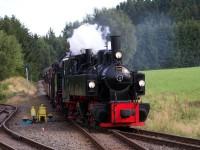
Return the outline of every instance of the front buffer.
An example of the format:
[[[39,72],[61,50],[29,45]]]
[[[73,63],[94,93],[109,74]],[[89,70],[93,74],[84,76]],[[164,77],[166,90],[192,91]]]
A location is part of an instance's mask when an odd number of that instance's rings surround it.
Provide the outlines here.
[[[98,125],[101,127],[107,128],[110,127],[124,127],[139,126],[143,126],[145,121],[147,117],[149,112],[150,106],[149,104],[138,104],[140,103],[129,101],[131,102],[116,102],[116,101],[110,103],[110,122],[103,122]]]

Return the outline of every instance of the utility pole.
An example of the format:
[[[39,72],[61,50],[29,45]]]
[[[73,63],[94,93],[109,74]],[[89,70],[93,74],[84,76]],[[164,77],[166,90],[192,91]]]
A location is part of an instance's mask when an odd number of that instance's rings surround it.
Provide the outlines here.
[[[28,82],[29,79],[29,74],[28,69],[28,65],[26,65],[25,68],[26,78]]]

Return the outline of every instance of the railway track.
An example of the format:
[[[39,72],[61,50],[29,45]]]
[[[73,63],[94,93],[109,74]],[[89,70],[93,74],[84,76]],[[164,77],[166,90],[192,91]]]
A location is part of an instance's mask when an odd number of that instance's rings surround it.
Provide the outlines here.
[[[49,150],[53,150],[53,148],[47,146],[32,140],[17,133],[8,128],[6,124],[14,115],[17,111],[17,107],[16,107],[9,105],[0,104],[0,139],[1,137],[0,145],[0,149],[10,150],[14,150],[21,149],[19,150],[25,149],[23,150],[36,149]],[[13,146],[10,146],[11,145]]]
[[[161,133],[143,130],[139,129],[113,130],[104,130],[100,132],[96,131],[97,132],[90,132],[86,129],[83,128],[76,123],[72,121],[71,122],[81,131],[95,144],[97,148],[101,150],[114,149],[135,149],[139,150],[158,149],[181,149],[190,150],[200,150],[200,140],[196,139],[189,138],[172,135]],[[145,142],[142,145],[140,141]]]
[[[97,149],[102,150],[122,149],[129,149],[142,150],[146,150],[148,149],[138,144],[132,140],[131,140],[125,136],[118,132],[113,130],[105,130],[100,132],[96,131],[90,131],[90,132],[86,129],[85,129],[73,121],[70,122],[77,128],[86,136],[91,140],[96,147]]]
[[[74,126],[75,126],[89,138],[91,142],[95,144],[96,148],[101,150],[116,149],[127,149],[146,150],[151,148],[147,147],[149,146],[137,141],[142,141],[154,145],[158,145],[175,148],[181,149],[185,149],[200,150],[200,140],[183,137],[166,134],[138,129],[114,130],[109,130],[97,131],[93,130],[89,131],[83,128],[76,123],[71,121]],[[18,134],[7,127],[6,122],[13,117],[16,112],[17,112],[17,108],[13,106],[0,104],[0,140],[1,138],[0,145],[0,149],[11,150],[22,149],[27,150],[32,149],[36,149],[51,150],[54,148],[49,147]]]
[[[137,140],[146,142],[151,144],[158,145],[165,145],[169,147],[177,148],[182,149],[196,150],[200,150],[200,140],[196,139],[189,138],[178,136],[167,134],[157,132],[149,131],[138,129],[131,129],[127,131],[115,131],[117,132],[127,137],[127,138]]]

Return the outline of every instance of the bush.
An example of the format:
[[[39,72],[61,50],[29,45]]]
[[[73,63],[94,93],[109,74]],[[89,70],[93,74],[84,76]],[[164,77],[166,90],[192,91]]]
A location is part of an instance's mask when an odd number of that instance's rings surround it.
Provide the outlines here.
[[[6,96],[4,94],[0,93],[0,101],[4,99],[5,99]]]
[[[8,84],[4,84],[0,83],[0,101],[6,98],[6,95],[2,92],[8,89]]]

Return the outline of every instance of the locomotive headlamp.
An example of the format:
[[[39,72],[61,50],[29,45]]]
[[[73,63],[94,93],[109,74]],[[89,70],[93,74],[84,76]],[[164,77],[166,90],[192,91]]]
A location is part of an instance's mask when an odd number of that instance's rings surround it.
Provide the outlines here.
[[[88,85],[90,89],[91,87],[92,89],[95,88],[95,82],[94,81],[90,81]]]
[[[119,51],[115,53],[115,57],[118,59],[121,59],[122,57],[122,52],[119,52]]]
[[[144,87],[145,85],[145,81],[144,80],[140,80],[139,83],[139,84],[140,87]]]

